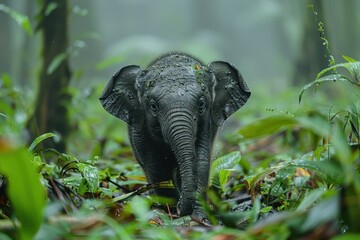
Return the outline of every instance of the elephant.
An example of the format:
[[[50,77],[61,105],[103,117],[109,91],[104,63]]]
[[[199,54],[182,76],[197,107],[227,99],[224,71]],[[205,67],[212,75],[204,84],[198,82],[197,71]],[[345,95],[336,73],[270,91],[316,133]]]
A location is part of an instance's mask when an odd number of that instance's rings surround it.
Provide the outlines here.
[[[203,221],[206,217],[201,208],[200,198],[206,199],[206,191],[208,187],[211,151],[217,131],[226,119],[244,105],[252,94],[237,68],[231,64],[223,61],[213,61],[206,66],[199,60],[187,54],[175,52],[163,55],[155,60],[145,69],[137,65],[128,65],[117,71],[108,83],[99,99],[102,105],[107,112],[127,123],[130,142],[135,156],[143,170],[149,183],[157,183],[167,180],[173,180],[174,188],[161,188],[155,189],[155,194],[176,199],[177,203],[177,211],[180,216],[190,215],[196,221]]]

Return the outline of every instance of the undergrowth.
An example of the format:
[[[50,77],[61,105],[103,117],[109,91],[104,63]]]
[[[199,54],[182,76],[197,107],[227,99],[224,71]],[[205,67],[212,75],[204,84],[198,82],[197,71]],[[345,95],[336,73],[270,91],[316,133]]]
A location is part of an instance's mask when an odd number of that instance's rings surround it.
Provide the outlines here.
[[[158,187],[172,187],[170,182],[148,185],[141,169],[135,162],[126,138],[113,133],[115,123],[109,122],[99,127],[100,118],[94,117],[94,112],[84,112],[73,116],[74,128],[78,128],[69,149],[76,153],[76,146],[81,144],[81,139],[86,139],[88,157],[79,148],[80,159],[74,154],[60,153],[53,149],[41,149],[41,143],[57,136],[52,133],[41,135],[27,148],[21,141],[23,122],[24,103],[16,90],[11,86],[9,76],[4,75],[1,79],[1,113],[0,170],[3,175],[0,181],[1,205],[1,236],[5,238],[9,236],[31,239],[78,237],[97,238],[103,237],[127,239],[139,238],[150,239],[231,237],[245,239],[286,239],[308,236],[314,238],[318,236],[348,236],[360,230],[356,220],[360,213],[359,144],[359,121],[360,117],[359,76],[360,63],[346,56],[347,63],[336,64],[319,73],[315,80],[300,91],[300,101],[306,100],[305,92],[311,87],[325,83],[342,82],[350,85],[347,105],[341,108],[330,102],[328,109],[300,108],[293,111],[279,111],[268,108],[268,116],[253,121],[240,127],[235,133],[227,134],[223,144],[228,153],[216,158],[212,164],[210,177],[211,181],[207,202],[202,202],[212,226],[192,226],[190,219],[177,217],[171,204],[148,193],[150,189]],[[89,101],[94,101],[98,91],[94,91],[85,99],[80,93],[74,100],[80,108]],[[126,131],[124,126],[117,126],[119,133]],[[344,68],[348,71],[339,75],[338,68]]]

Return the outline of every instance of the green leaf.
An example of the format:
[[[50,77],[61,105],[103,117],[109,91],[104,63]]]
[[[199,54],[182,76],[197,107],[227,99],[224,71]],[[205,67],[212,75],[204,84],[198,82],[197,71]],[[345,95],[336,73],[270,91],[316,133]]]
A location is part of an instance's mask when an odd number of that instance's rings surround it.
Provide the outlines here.
[[[46,72],[47,72],[48,75],[51,75],[61,64],[67,57],[67,53],[61,53],[59,54],[53,58],[53,59],[49,65]]]
[[[241,155],[239,151],[235,151],[235,152],[230,153],[219,158],[215,160],[212,164],[210,172],[210,182],[213,184],[218,186],[222,188],[227,182],[231,172],[232,172],[235,166],[239,165],[239,164],[241,160]]]
[[[258,197],[256,197],[253,203],[253,206],[251,211],[252,213],[252,217],[250,218],[250,222],[253,223],[255,223],[257,220],[260,212],[261,206],[260,198]]]
[[[306,195],[297,208],[298,211],[303,211],[313,206],[313,204],[319,200],[324,194],[326,192],[324,189],[320,188],[312,191]]]
[[[2,74],[2,75],[0,79],[0,87],[5,88],[11,88],[12,86],[12,81],[10,75],[6,73]]]
[[[47,8],[45,10],[44,14],[45,16],[49,16],[58,6],[58,4],[54,2],[49,3],[51,4],[47,4]]]
[[[348,111],[350,115],[350,122],[352,131],[357,138],[359,142],[360,140],[360,112],[356,104],[350,104],[350,110]]]
[[[83,163],[78,163],[77,166],[83,177],[81,182],[80,187],[82,193],[87,192],[89,192],[94,193],[99,187],[99,172],[98,168],[89,164]]]
[[[51,133],[45,133],[38,137],[33,141],[28,149],[28,151],[32,152],[37,145],[43,141],[49,138],[57,136],[55,134]]]
[[[337,64],[333,65],[330,67],[324,69],[318,73],[316,78],[315,81],[319,79],[324,75],[330,72],[330,73],[333,73],[328,75],[338,74],[335,72],[336,73],[332,72],[338,68],[344,68],[348,70],[350,73],[353,68],[358,68],[360,63],[360,62],[354,61],[356,62],[351,61],[350,62]]]
[[[308,231],[322,225],[331,221],[335,221],[338,219],[339,213],[339,198],[336,196],[333,197],[322,201],[314,207],[310,209],[309,214],[307,214],[307,217],[300,227],[301,231],[304,232]]]
[[[324,137],[328,137],[330,134],[330,124],[328,119],[323,115],[318,112],[312,112],[305,116],[300,116],[296,118],[297,123],[302,127],[309,130],[319,136]]]
[[[342,57],[348,62],[356,62],[358,61],[348,56],[343,55]]]
[[[324,69],[318,73],[316,79],[312,82],[308,84],[303,87],[299,96],[299,103],[301,102],[303,93],[309,88],[313,86],[314,85],[318,85],[322,83],[322,82],[335,81],[346,81],[351,83],[357,86],[358,87],[360,87],[360,62],[353,59],[349,57],[344,57],[348,62],[344,63],[336,64],[330,67]],[[337,68],[344,68],[349,72],[353,79],[349,79],[349,78],[336,72]],[[330,73],[329,75],[324,76],[324,75]]]
[[[341,169],[343,173],[346,173],[343,177],[342,183],[346,185],[351,184],[352,184],[355,179],[358,178],[358,174],[354,172],[353,162],[356,157],[352,153],[346,137],[344,132],[342,126],[337,125],[335,128],[334,134],[332,136],[331,140],[334,151],[338,161],[341,165],[342,169]]]
[[[0,150],[0,173],[6,175],[9,181],[8,192],[11,203],[15,210],[15,213],[21,224],[20,231],[20,239],[33,239],[33,237],[37,232],[41,224],[45,202],[46,191],[41,184],[39,176],[36,172],[34,167],[31,163],[33,157],[29,152],[24,149],[17,150]]]
[[[318,74],[318,78],[314,81],[308,84],[307,84],[303,87],[299,96],[299,103],[301,103],[302,97],[305,91],[311,87],[315,85],[320,85],[321,83],[331,81],[331,82],[342,81],[350,81],[349,79],[342,75],[337,73],[332,74],[321,77],[325,72],[323,72],[324,70]],[[333,67],[326,69],[326,70],[334,68],[335,67]]]
[[[267,213],[271,211],[272,210],[272,206],[268,206],[266,207],[265,207],[261,209],[260,210],[261,213]]]
[[[273,134],[281,130],[285,127],[291,126],[296,124],[298,122],[292,117],[290,117],[286,115],[279,115],[277,116],[272,116],[257,120],[243,127],[238,131],[237,135],[241,135],[243,140],[244,139],[251,139],[258,138]]]
[[[6,13],[14,19],[17,23],[17,24],[21,26],[26,33],[30,36],[34,35],[33,34],[33,30],[30,22],[27,16],[19,13],[18,12],[3,4],[0,4],[0,11],[2,11]]]
[[[233,169],[221,169],[218,173],[218,179],[219,185],[222,189],[223,191],[225,190],[225,186],[228,181],[230,176],[233,171]]]

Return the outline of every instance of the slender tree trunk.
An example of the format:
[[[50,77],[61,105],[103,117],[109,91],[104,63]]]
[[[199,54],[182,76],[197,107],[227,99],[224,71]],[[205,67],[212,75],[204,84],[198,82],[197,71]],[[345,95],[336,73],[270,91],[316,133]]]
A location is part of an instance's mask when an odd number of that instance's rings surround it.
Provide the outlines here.
[[[44,147],[52,147],[59,151],[65,151],[65,141],[69,132],[70,127],[68,117],[68,111],[67,107],[70,102],[71,97],[68,91],[68,86],[70,81],[71,73],[69,67],[67,50],[68,44],[68,21],[67,16],[68,0],[43,0],[40,14],[41,18],[38,29],[42,32],[42,42],[43,46],[42,53],[42,68],[40,74],[36,105],[34,112],[28,123],[28,129],[32,140],[41,134],[48,132],[52,132],[56,134],[60,137],[59,141],[47,142]]]
[[[360,23],[360,17],[358,13],[360,9],[360,3],[356,0],[349,0],[345,2],[336,2],[335,7],[334,5],[336,11],[340,11],[339,15],[341,18],[342,26],[334,25],[337,26],[336,31],[337,36],[340,40],[339,43],[339,47],[342,51],[338,57],[342,61],[341,55],[344,55],[352,57],[357,58],[359,57],[360,51],[359,44],[350,44],[353,43],[359,43],[360,39],[360,34],[358,30],[357,30]]]
[[[304,19],[304,30],[301,49],[299,57],[295,65],[294,76],[293,81],[294,85],[303,85],[310,82],[315,79],[317,73],[328,66],[328,61],[326,57],[326,51],[322,41],[320,35],[318,28],[318,22],[321,21],[324,23],[324,18],[323,14],[322,1],[318,0],[308,0],[308,4],[313,4],[314,9],[317,13],[315,21],[314,18],[314,13],[310,9]]]
[[[10,29],[10,39],[11,49],[4,49],[4,56],[12,56],[11,61],[5,57],[4,60],[9,61],[11,65],[11,69],[10,74],[15,83],[23,89],[31,87],[31,81],[29,81],[33,72],[32,70],[35,65],[35,61],[34,61],[28,57],[33,53],[34,46],[33,42],[35,38],[29,37],[25,31],[24,31],[17,26]],[[9,4],[12,9],[18,9],[23,14],[27,16],[32,16],[35,10],[34,6],[34,1],[10,1]],[[5,32],[3,36],[8,35]],[[5,53],[10,50],[9,54]],[[11,25],[15,25],[14,21]]]

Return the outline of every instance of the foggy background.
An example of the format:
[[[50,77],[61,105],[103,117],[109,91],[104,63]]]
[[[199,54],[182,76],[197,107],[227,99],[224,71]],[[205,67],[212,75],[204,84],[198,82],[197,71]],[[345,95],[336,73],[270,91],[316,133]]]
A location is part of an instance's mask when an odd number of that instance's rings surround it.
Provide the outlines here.
[[[360,20],[360,1],[352,0],[339,1],[335,0],[320,1],[323,20],[306,7],[314,1],[299,0],[295,1],[281,0],[228,0],[224,1],[186,0],[178,1],[150,0],[108,0],[104,1],[94,0],[72,0],[70,4],[70,15],[69,24],[71,29],[70,36],[71,69],[73,73],[72,86],[82,88],[107,82],[114,72],[124,65],[138,64],[144,67],[153,59],[168,51],[185,51],[207,63],[213,60],[223,60],[231,62],[239,68],[251,88],[258,85],[280,92],[289,85],[309,83],[314,77],[309,79],[305,69],[302,76],[296,72],[299,60],[305,61],[310,66],[320,61],[304,54],[305,43],[317,41],[321,44],[317,27],[318,21],[322,20],[325,24],[325,34],[330,43],[330,50],[337,61],[342,62],[342,55],[347,55],[359,60]],[[39,68],[39,56],[41,50],[39,44],[39,32],[30,38],[19,25],[5,13],[0,12],[1,34],[0,43],[1,49],[0,74],[8,73],[19,87],[29,91],[35,91],[36,81]],[[0,2],[29,17],[35,30],[36,24],[35,17],[39,9],[36,0],[1,0]],[[309,21],[315,38],[307,40],[305,34]]]

